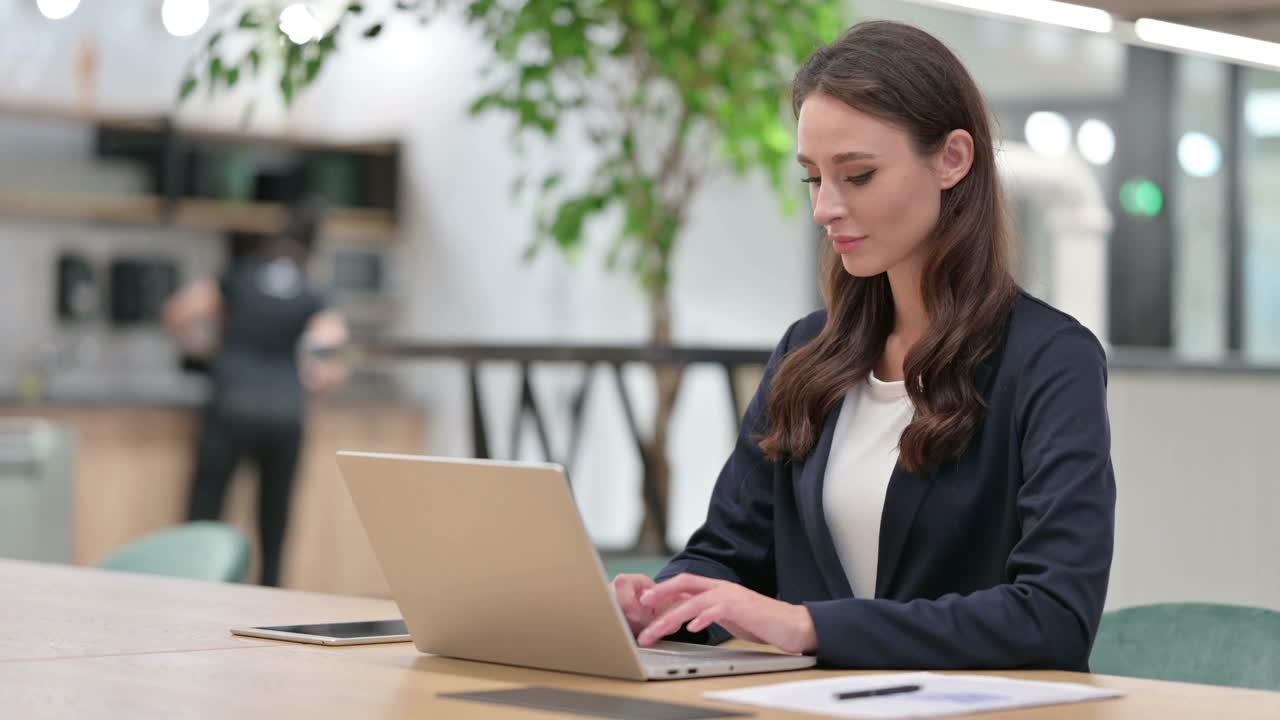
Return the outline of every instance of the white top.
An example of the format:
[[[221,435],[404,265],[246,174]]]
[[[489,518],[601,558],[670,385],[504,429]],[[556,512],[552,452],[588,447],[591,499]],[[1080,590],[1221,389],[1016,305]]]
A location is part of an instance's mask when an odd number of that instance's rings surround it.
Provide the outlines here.
[[[872,598],[875,594],[881,519],[889,481],[898,458],[900,436],[912,419],[914,410],[906,391],[905,382],[883,382],[871,373],[867,382],[859,384],[846,393],[836,426],[824,478],[823,499],[826,520],[839,557],[855,597]]]

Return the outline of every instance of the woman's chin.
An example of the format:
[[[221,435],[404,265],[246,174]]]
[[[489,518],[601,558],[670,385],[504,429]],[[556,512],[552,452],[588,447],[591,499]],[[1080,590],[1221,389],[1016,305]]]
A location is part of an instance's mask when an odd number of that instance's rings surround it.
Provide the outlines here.
[[[867,258],[863,257],[856,257],[852,254],[843,254],[841,257],[842,264],[847,273],[853,276],[861,278],[872,277],[884,273],[885,269],[882,264],[874,262],[869,262]]]

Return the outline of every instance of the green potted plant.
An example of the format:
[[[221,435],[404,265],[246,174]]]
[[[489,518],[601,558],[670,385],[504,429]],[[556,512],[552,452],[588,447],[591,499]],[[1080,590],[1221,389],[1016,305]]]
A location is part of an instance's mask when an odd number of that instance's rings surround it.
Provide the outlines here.
[[[341,6],[327,18],[317,18],[312,32],[299,33],[296,23],[280,23],[281,3],[243,1],[195,58],[179,92],[184,99],[203,83],[210,91],[234,87],[243,74],[278,73],[278,89],[286,104],[315,80],[326,62],[349,37],[377,38],[387,23],[410,19],[426,23],[445,9],[459,9],[496,50],[486,74],[489,84],[471,104],[471,113],[503,113],[515,119],[514,144],[529,134],[555,142],[567,117],[577,114],[595,152],[585,184],[569,187],[560,168],[551,168],[518,182],[515,192],[537,191],[536,238],[527,253],[553,247],[572,259],[585,243],[584,224],[592,217],[620,208],[623,221],[606,254],[609,267],[625,268],[648,297],[651,340],[655,346],[669,346],[672,339],[671,273],[673,256],[695,194],[709,171],[724,164],[741,176],[757,170],[766,173],[788,212],[798,203],[786,172],[794,149],[788,105],[790,76],[808,53],[843,29],[843,2],[832,0],[432,0],[399,1],[377,16],[360,1]],[[667,439],[681,368],[659,367],[655,429],[645,448],[653,490],[665,499],[668,485]],[[664,521],[646,513],[638,546],[654,551],[665,550]],[[228,37],[239,34],[252,39],[237,57],[223,57]]]

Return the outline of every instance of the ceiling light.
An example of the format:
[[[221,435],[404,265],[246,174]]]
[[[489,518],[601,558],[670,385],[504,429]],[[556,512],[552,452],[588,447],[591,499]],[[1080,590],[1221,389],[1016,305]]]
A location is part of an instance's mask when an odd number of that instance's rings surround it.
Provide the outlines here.
[[[942,4],[1064,26],[1077,29],[1101,33],[1109,33],[1113,27],[1113,19],[1109,13],[1101,9],[1051,0],[933,0]]]
[[[80,3],[80,0],[37,0],[36,4],[39,11],[44,17],[53,20],[59,20],[67,17],[74,13]]]
[[[186,37],[194,34],[203,28],[209,17],[209,0],[164,0],[161,10],[161,19],[166,30],[172,35],[178,37]]]
[[[1134,31],[1140,40],[1148,43],[1221,57],[1249,63],[1280,67],[1280,44],[1237,35],[1150,19],[1142,18],[1135,22]]]
[[[1077,135],[1077,146],[1082,156],[1091,164],[1099,166],[1109,164],[1114,154],[1116,143],[1114,132],[1106,122],[1096,119],[1089,119],[1080,125]]]
[[[1222,164],[1222,152],[1219,143],[1213,138],[1201,132],[1186,132],[1180,139],[1177,146],[1177,156],[1179,164],[1184,172],[1192,177],[1205,178],[1211,177],[1218,172]]]
[[[306,3],[298,2],[285,7],[279,15],[279,29],[287,35],[292,42],[299,45],[320,39],[324,33],[323,27]]]
[[[1028,145],[1036,152],[1051,157],[1057,157],[1067,154],[1071,144],[1071,129],[1068,120],[1060,113],[1045,111],[1036,111],[1028,117],[1024,126],[1024,136]]]

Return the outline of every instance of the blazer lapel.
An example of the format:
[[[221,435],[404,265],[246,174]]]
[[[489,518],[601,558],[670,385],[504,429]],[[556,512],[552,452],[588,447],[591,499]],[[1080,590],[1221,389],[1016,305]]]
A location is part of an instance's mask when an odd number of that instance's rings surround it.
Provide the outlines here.
[[[836,407],[827,417],[819,441],[810,456],[797,469],[798,474],[797,499],[802,521],[812,549],[816,563],[832,599],[852,597],[852,591],[836,550],[825,517],[823,502],[823,491],[825,475],[838,417],[843,403],[838,403]]]
[[[917,511],[930,485],[928,478],[915,474],[898,464],[893,470],[888,487],[881,520],[876,581],[876,597],[887,597],[894,573],[898,567],[903,549]]]
[[[885,503],[882,513],[876,583],[876,597],[888,597],[897,571],[902,563],[902,553],[920,505],[936,477],[918,475],[898,464],[894,468],[887,491]],[[994,375],[995,357],[990,357],[978,365],[975,371],[975,385],[981,395],[989,400],[990,383]]]

